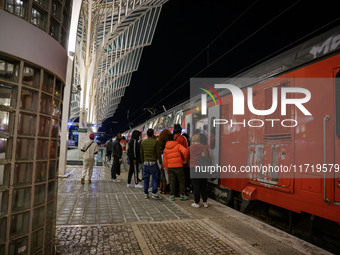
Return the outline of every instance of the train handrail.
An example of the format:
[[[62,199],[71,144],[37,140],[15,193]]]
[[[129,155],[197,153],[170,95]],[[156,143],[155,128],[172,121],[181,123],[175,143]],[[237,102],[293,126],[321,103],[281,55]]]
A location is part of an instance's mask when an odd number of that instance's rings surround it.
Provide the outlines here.
[[[326,138],[327,140],[326,131],[326,123],[330,118],[330,116],[328,115],[326,115],[323,120],[323,148],[324,164],[327,164],[327,152],[326,147],[327,143]],[[330,204],[330,200],[327,198],[326,197],[326,172],[324,172],[323,175],[323,199],[326,204]]]

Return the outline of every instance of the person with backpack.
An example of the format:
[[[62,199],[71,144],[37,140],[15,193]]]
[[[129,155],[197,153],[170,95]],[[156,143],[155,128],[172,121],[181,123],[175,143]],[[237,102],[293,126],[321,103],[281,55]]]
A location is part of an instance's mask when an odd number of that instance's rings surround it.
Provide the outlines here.
[[[89,140],[86,141],[83,145],[81,149],[82,152],[84,152],[83,159],[83,169],[82,173],[81,184],[84,184],[86,175],[88,174],[88,182],[91,183],[92,174],[95,161],[94,156],[95,158],[95,154],[97,154],[99,149],[97,144],[94,140],[95,136],[92,132],[89,136]]]
[[[117,175],[120,175],[120,165],[122,161],[122,148],[120,144],[121,138],[122,138],[120,133],[118,133],[116,139],[113,144],[113,149],[112,153],[113,157],[113,161],[111,169],[111,177],[113,180],[113,182],[121,182],[119,181],[121,180],[117,179]]]
[[[131,138],[128,144],[127,154],[129,161],[129,170],[128,174],[127,187],[143,188],[143,186],[139,184],[138,174],[139,170],[139,166],[141,162],[140,159],[140,143],[138,142],[141,134],[141,132],[135,129],[132,133]],[[135,184],[131,184],[132,175],[134,175],[134,180]]]
[[[201,133],[200,134],[196,134],[192,137],[191,141],[191,145],[188,149],[185,157],[189,160],[190,172],[194,172],[196,166],[200,166],[201,162],[201,158],[204,157],[206,161],[210,161],[209,148],[207,144],[207,138],[205,134]],[[199,202],[202,197],[204,207],[208,207],[206,185],[207,187],[207,178],[191,178],[191,182],[193,186],[194,199],[194,203],[190,205],[195,208],[199,208],[200,206]]]

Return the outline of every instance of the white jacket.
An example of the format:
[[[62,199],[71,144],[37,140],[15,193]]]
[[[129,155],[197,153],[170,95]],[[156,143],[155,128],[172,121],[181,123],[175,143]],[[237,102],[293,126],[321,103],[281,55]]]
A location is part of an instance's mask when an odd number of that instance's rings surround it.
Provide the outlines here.
[[[94,154],[98,152],[99,148],[96,142],[95,141],[90,139],[91,140],[87,140],[83,145],[81,149],[82,151],[86,151],[85,152],[83,156],[83,159],[92,160],[94,160]]]

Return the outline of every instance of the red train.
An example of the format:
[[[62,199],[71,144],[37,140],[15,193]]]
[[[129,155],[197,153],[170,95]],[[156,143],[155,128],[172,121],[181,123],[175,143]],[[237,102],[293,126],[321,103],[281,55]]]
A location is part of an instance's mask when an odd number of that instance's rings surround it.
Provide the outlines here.
[[[197,97],[197,105],[192,104],[193,100],[185,102],[149,120],[135,129],[143,130],[143,137],[149,127],[157,130],[156,135],[166,128],[172,129],[174,123],[182,123],[183,131],[192,136],[194,130],[199,129],[207,132],[214,164],[234,166],[238,168],[245,166],[259,166],[269,164],[275,166],[283,165],[297,168],[296,172],[284,176],[279,173],[257,173],[249,175],[245,178],[231,178],[223,173],[213,186],[216,197],[225,197],[227,202],[233,200],[236,194],[242,195],[239,202],[243,210],[250,200],[257,200],[298,213],[304,213],[317,216],[340,224],[340,172],[338,168],[340,161],[340,27],[337,27],[263,63],[239,75],[238,78],[255,77],[255,83],[238,85],[242,90],[245,100],[247,96],[247,88],[252,87],[253,106],[257,109],[269,109],[272,104],[272,94],[273,88],[278,88],[278,96],[281,88],[305,88],[311,93],[311,99],[303,105],[312,115],[305,115],[299,108],[292,105],[287,105],[287,112],[285,116],[281,115],[279,102],[276,111],[267,116],[261,116],[255,115],[246,108],[244,115],[233,115],[233,98],[229,91],[218,90],[221,97],[221,103],[215,104],[212,100],[208,102],[207,115],[201,115],[200,97]],[[264,119],[276,119],[278,124],[285,119],[291,119],[299,123],[294,127],[285,127],[281,125],[272,126],[271,122]],[[259,119],[265,122],[261,127],[252,127],[246,123],[251,119]],[[229,120],[227,124],[221,125],[213,125],[215,119]],[[231,126],[230,121],[242,123],[246,120],[245,124]],[[328,169],[326,173],[316,169],[321,166]],[[299,94],[290,93],[291,98],[300,98]],[[129,131],[124,134],[129,136]]]

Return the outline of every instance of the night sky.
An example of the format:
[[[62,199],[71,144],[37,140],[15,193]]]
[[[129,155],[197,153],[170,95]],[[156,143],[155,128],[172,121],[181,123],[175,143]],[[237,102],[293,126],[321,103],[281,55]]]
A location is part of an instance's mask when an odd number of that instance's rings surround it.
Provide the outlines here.
[[[99,130],[113,134],[127,130],[129,122],[134,127],[151,117],[150,113],[143,108],[153,107],[161,114],[163,104],[168,109],[189,98],[189,85],[191,77],[230,77],[255,65],[269,58],[271,54],[276,55],[340,24],[340,4],[335,6],[336,1],[255,1],[235,0],[231,1],[223,0],[170,0],[163,6],[151,46],[144,48],[138,71],[133,73],[130,85],[126,90],[114,117],[107,119]],[[126,118],[129,109],[129,119]]]

